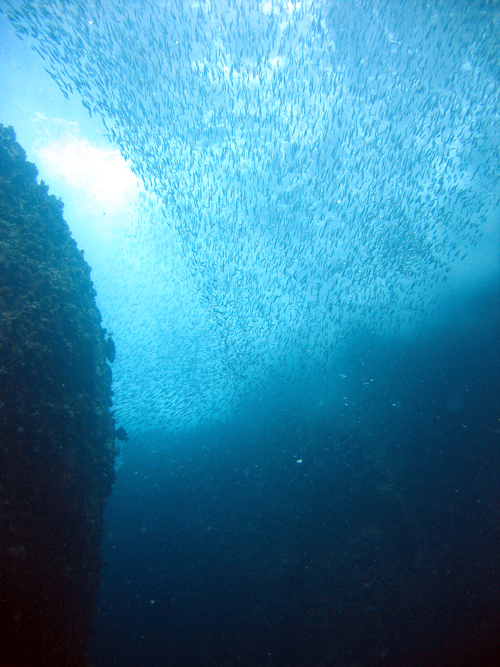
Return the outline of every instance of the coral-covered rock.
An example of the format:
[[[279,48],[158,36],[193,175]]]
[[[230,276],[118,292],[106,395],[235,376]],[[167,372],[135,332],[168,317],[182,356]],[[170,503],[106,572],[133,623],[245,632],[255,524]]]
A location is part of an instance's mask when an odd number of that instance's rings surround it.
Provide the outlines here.
[[[109,369],[105,357],[105,340],[88,266],[70,234],[60,200],[49,195],[46,184],[37,182],[37,168],[27,161],[23,149],[17,144],[13,129],[0,125],[0,644],[4,661],[16,666],[84,666],[87,662],[87,648],[101,570],[100,541],[103,529],[102,512],[114,478],[114,428],[109,410],[111,390]]]

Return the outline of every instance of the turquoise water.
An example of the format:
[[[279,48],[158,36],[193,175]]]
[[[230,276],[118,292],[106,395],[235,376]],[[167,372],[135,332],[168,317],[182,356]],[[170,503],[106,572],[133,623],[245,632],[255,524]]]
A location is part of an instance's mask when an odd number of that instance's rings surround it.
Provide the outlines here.
[[[493,522],[498,500],[498,381],[499,65],[500,9],[489,2],[346,2],[17,2],[3,5],[0,120],[12,126],[52,192],[64,199],[67,221],[90,266],[104,322],[118,347],[113,369],[115,417],[131,438],[122,447],[115,490],[108,507],[107,560],[94,654],[94,664],[287,665],[417,664],[419,651],[432,664],[455,664],[490,650],[497,632],[493,556],[498,544]]]

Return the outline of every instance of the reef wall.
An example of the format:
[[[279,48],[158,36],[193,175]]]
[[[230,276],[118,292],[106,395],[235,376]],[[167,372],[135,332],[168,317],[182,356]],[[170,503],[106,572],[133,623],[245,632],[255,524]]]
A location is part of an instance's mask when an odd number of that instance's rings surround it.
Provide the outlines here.
[[[14,130],[0,125],[0,667],[87,666],[87,650],[102,564],[100,546],[103,529],[102,512],[114,478],[114,431],[111,413],[111,371],[105,360],[104,334],[88,267],[63,217],[63,203],[49,194],[46,184],[37,182],[37,170],[16,141]]]

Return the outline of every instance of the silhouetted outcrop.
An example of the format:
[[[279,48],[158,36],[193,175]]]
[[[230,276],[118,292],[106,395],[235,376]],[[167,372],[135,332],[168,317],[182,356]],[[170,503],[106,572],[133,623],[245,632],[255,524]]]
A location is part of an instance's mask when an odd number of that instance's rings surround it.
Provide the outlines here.
[[[12,128],[0,127],[0,664],[28,667],[85,666],[101,568],[100,541],[103,530],[102,512],[114,478],[114,429],[110,413],[110,375],[105,358],[105,340],[88,267],[63,218],[63,202],[48,194],[48,186],[37,182],[37,168],[28,162]]]

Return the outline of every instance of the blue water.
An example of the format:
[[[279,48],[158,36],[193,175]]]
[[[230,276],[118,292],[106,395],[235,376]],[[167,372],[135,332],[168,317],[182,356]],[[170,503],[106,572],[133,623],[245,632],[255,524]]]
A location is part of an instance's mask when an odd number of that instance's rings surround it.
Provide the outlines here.
[[[93,656],[96,665],[493,665],[498,645],[498,478],[500,458],[498,419],[498,291],[491,288],[448,315],[446,322],[411,343],[388,347],[357,341],[351,367],[353,376],[347,390],[352,402],[341,415],[326,411],[316,419],[301,410],[301,396],[296,392],[259,408],[258,400],[229,427],[208,428],[183,437],[149,433],[125,459],[106,510],[105,567]],[[377,390],[360,379],[375,377]]]
[[[106,509],[105,560],[92,655],[93,665],[226,666],[495,665],[499,648],[498,541],[500,429],[499,414],[499,90],[500,12],[489,2],[283,2],[47,2],[6,3],[0,24],[2,39],[0,121],[14,125],[19,140],[53,192],[64,200],[66,220],[91,267],[104,327],[112,331],[118,353],[113,364],[114,416],[130,437],[117,460],[117,479]]]

